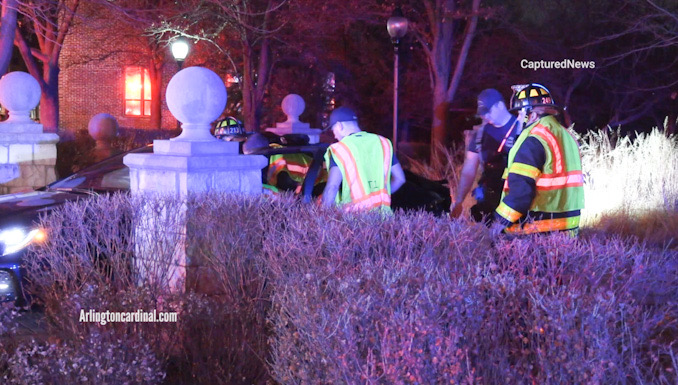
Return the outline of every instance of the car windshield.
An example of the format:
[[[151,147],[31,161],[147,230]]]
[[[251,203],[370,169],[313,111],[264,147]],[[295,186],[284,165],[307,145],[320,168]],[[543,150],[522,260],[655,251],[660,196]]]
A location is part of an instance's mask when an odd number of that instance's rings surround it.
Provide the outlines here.
[[[123,153],[110,158],[77,172],[69,177],[53,183],[47,186],[48,189],[78,189],[101,191],[129,190],[130,186],[129,168],[123,164],[123,159],[128,153]],[[153,147],[147,146],[131,151],[130,153],[136,153],[151,152]]]

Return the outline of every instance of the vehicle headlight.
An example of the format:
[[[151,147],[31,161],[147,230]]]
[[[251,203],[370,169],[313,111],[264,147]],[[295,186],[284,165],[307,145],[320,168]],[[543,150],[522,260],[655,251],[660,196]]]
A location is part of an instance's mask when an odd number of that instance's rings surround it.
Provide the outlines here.
[[[0,270],[0,295],[4,295],[8,292],[10,292],[13,290],[13,286],[12,277],[10,273],[6,271],[2,270]]]
[[[44,230],[37,228],[28,229],[19,227],[5,230],[0,230],[0,251],[3,256],[18,252],[34,242],[40,242],[45,240],[46,234]]]

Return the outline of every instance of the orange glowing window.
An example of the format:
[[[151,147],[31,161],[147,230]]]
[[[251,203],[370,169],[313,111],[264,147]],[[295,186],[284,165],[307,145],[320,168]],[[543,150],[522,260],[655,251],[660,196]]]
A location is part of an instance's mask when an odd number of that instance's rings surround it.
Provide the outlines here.
[[[134,116],[151,116],[151,89],[150,78],[148,70],[142,67],[126,67],[125,70],[125,115]]]

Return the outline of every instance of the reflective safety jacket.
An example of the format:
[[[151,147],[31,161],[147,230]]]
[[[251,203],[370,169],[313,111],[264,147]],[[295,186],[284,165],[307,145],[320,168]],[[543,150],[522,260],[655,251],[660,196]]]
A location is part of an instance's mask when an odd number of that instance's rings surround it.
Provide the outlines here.
[[[350,135],[329,147],[325,155],[325,161],[329,172],[330,164],[330,159],[334,159],[342,174],[342,186],[336,198],[336,203],[343,206],[347,210],[365,210],[378,209],[390,211],[391,201],[391,188],[390,184],[393,150],[390,140],[375,134],[361,131]]]
[[[278,154],[270,156],[267,180],[271,185],[276,185],[278,175],[282,172],[288,172],[291,178],[296,182],[302,183],[307,173],[312,160],[310,156],[302,154]]]
[[[279,154],[270,156],[269,165],[266,181],[270,184],[276,186],[278,185],[278,176],[283,172],[287,172],[292,180],[299,184],[297,193],[301,192],[301,186],[312,162],[312,157],[308,155],[296,153],[291,154]],[[321,170],[314,184],[322,183],[327,181],[327,174],[325,170]]]
[[[578,145],[573,136],[552,116],[545,116],[522,132],[509,154],[508,165],[504,175],[505,181],[501,202],[496,211],[497,220],[508,226],[504,232],[514,234],[525,234],[555,231],[578,230],[580,218],[580,211],[584,206],[583,176]]]

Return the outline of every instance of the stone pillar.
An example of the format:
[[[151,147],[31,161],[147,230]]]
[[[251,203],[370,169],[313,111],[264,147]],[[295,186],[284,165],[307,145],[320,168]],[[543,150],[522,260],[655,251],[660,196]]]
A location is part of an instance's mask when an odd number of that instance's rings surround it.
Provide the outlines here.
[[[29,191],[55,181],[56,145],[59,139],[57,134],[43,132],[43,126],[30,119],[30,111],[38,105],[40,99],[41,91],[39,84],[32,76],[24,72],[12,72],[3,76],[0,80],[0,102],[9,112],[9,118],[0,124],[0,194],[12,193]]]
[[[310,124],[301,122],[299,121],[299,117],[303,112],[305,108],[305,103],[302,97],[296,94],[288,94],[283,100],[281,106],[283,111],[287,116],[287,121],[279,123],[276,123],[276,127],[272,128],[268,128],[265,130],[281,136],[287,134],[303,134],[308,135],[310,144],[319,143],[320,132],[323,130],[310,128]]]
[[[88,123],[88,131],[90,135],[95,141],[96,144],[93,153],[95,163],[115,155],[112,145],[112,141],[118,136],[119,126],[117,120],[112,115],[104,113],[100,113],[93,116]]]
[[[218,140],[210,134],[211,123],[218,118],[225,108],[227,96],[224,84],[218,75],[205,67],[188,67],[178,72],[170,81],[167,87],[166,98],[170,112],[182,123],[182,133],[177,137],[167,140],[155,140],[152,154],[127,154],[123,161],[130,169],[131,190],[133,194],[162,195],[185,199],[188,194],[215,191],[260,194],[262,190],[261,171],[268,163],[266,157],[259,155],[240,155],[238,143]],[[185,236],[191,232],[184,227],[181,232],[184,238],[176,243],[170,282],[174,289],[179,290],[194,286],[199,281],[200,261],[190,260],[186,254]],[[136,229],[142,232],[155,232],[156,223],[149,219],[146,229]],[[140,258],[152,259],[154,255],[146,255],[141,249]],[[184,205],[185,215],[191,215],[191,207]]]

